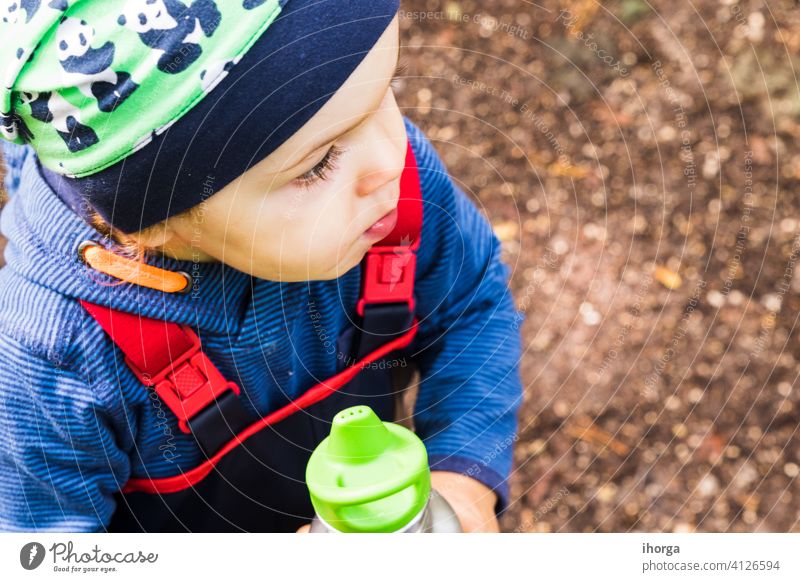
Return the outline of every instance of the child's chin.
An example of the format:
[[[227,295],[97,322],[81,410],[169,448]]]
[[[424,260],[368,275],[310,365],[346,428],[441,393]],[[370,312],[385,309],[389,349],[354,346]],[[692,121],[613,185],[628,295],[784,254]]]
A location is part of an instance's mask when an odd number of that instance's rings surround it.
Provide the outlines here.
[[[262,272],[257,269],[249,272],[251,276],[261,279],[285,283],[313,281],[324,281],[337,279],[359,264],[361,260],[356,260],[350,267],[347,262],[340,264],[328,269],[320,268],[310,268],[306,270],[275,272]]]
[[[296,282],[333,280],[341,277],[359,265],[372,244],[364,244],[364,239],[360,239],[349,247],[346,255],[336,264],[293,265],[292,267],[281,270],[267,269],[260,269],[254,264],[249,265],[248,274],[256,278],[280,282]]]
[[[341,262],[325,272],[321,272],[319,276],[315,277],[310,280],[331,280],[339,278],[343,276],[354,268],[359,266],[369,247],[368,246],[362,250],[360,249],[353,249],[350,255],[343,260]]]

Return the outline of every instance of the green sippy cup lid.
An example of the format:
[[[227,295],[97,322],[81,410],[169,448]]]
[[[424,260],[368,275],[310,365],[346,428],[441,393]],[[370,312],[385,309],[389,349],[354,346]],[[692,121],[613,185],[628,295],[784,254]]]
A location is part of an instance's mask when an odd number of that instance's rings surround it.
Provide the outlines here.
[[[413,432],[399,425],[381,421],[369,406],[354,406],[341,411],[333,419],[330,435],[321,442],[311,455],[306,470],[306,479],[312,503],[318,516],[329,525],[342,532],[390,532],[400,530],[425,507],[430,493],[430,474],[425,446]]]

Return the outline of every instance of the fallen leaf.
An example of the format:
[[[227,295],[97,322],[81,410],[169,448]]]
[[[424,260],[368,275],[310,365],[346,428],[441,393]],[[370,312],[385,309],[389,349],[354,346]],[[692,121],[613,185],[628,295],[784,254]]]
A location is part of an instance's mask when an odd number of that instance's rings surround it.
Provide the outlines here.
[[[628,446],[614,438],[611,434],[597,427],[590,421],[584,419],[570,425],[565,428],[565,432],[572,437],[592,444],[599,445],[604,448],[608,448],[618,455],[624,456],[628,454],[630,450]]]
[[[548,168],[548,173],[554,177],[568,177],[579,180],[586,178],[589,174],[589,170],[581,166],[579,166],[558,162],[551,164]]]
[[[678,289],[682,284],[682,277],[677,273],[664,267],[659,266],[655,270],[654,276],[656,280],[668,289]]]
[[[505,221],[493,225],[494,232],[500,240],[502,242],[508,242],[516,239],[519,231],[519,226],[517,222],[511,221]]]

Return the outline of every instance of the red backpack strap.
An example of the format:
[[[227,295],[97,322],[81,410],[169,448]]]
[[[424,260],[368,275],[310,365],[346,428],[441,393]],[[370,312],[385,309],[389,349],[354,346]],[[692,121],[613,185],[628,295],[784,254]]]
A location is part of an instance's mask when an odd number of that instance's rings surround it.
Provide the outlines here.
[[[133,373],[145,386],[154,387],[156,393],[179,420],[179,429],[185,433],[191,433],[189,422],[210,404],[229,393],[239,395],[241,390],[235,383],[227,381],[202,350],[199,336],[188,326],[140,316],[81,300],[81,304],[100,325],[125,355],[125,362]]]
[[[127,366],[144,385],[152,387],[179,420],[180,430],[194,435],[208,459],[199,466],[178,476],[160,479],[131,479],[123,490],[167,493],[182,490],[202,480],[223,456],[238,444],[262,429],[323,399],[346,384],[366,365],[410,344],[418,330],[414,314],[414,276],[422,223],[422,200],[416,161],[409,142],[407,148],[406,167],[401,177],[401,193],[398,205],[398,222],[392,232],[370,249],[362,262],[362,286],[357,308],[364,321],[362,337],[370,338],[374,330],[389,328],[394,333],[377,336],[378,345],[372,345],[372,340],[360,342],[362,349],[369,344],[371,348],[365,353],[359,353],[350,367],[311,388],[296,400],[259,419],[255,419],[242,407],[238,385],[226,380],[202,350],[199,337],[189,326],[139,316],[81,300],[81,304],[100,325],[124,354]],[[398,313],[401,320],[408,319],[408,325],[396,327]]]
[[[398,221],[391,233],[370,249],[362,261],[361,295],[356,308],[360,320],[357,327],[358,331],[349,356],[352,361],[360,360],[384,343],[400,336],[413,326],[415,310],[414,287],[416,264],[416,252],[420,245],[423,216],[422,194],[416,160],[409,140],[407,147],[405,167],[400,179],[400,198],[398,204]]]
[[[364,317],[364,308],[366,304],[401,303],[408,305],[410,311],[414,312],[414,278],[416,263],[416,251],[419,247],[422,224],[422,198],[416,161],[409,141],[406,154],[405,167],[400,179],[400,198],[398,204],[398,221],[392,232],[370,249],[362,261],[362,279],[361,296],[357,306],[357,311],[360,316]]]

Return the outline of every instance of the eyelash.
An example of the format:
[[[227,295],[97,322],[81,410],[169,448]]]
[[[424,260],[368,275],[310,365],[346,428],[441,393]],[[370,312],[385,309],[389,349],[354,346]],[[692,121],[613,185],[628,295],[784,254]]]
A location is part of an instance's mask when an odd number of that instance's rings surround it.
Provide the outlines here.
[[[294,179],[293,182],[296,186],[307,188],[318,182],[328,179],[328,174],[336,169],[336,163],[341,155],[345,150],[334,144],[326,153],[324,157],[311,169]],[[394,73],[390,84],[392,89],[396,89],[396,84],[401,76],[405,74],[407,70],[407,63],[401,59],[398,63]]]
[[[294,179],[293,182],[298,186],[307,188],[319,181],[328,179],[328,173],[336,170],[336,162],[344,151],[343,149],[334,144],[326,153],[324,157],[311,169]]]
[[[391,82],[391,88],[396,89],[401,77],[405,76],[408,70],[408,65],[406,61],[401,57],[399,60]]]

